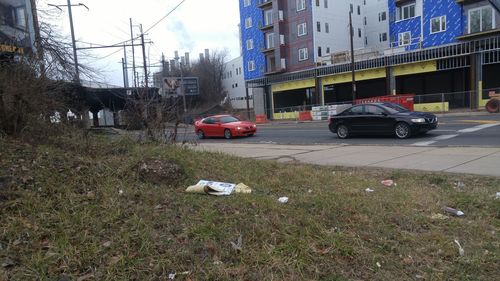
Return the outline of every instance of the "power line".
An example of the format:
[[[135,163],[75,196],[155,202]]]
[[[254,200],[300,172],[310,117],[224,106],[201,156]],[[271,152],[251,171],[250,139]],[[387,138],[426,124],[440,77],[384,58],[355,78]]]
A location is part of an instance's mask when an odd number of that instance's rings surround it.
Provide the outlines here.
[[[178,8],[187,0],[182,0],[179,4],[174,7],[174,8],[158,21],[154,24],[148,29],[144,32],[146,33],[148,32],[155,27],[162,21],[166,18]]]
[[[122,49],[119,49],[103,57],[98,58],[94,60],[94,62],[97,61],[99,61],[107,58],[117,53],[122,51]]]
[[[143,33],[147,33],[148,32],[155,27],[162,21],[166,18],[181,6],[186,0],[183,0],[178,4],[163,17],[155,23]],[[131,41],[137,40],[141,38],[141,36],[139,35],[134,38],[114,44],[112,45],[122,45]]]

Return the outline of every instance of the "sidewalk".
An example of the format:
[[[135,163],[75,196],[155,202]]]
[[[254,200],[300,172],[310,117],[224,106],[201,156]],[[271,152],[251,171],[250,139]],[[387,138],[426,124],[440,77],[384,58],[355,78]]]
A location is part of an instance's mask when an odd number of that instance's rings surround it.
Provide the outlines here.
[[[214,151],[226,153],[241,157],[258,159],[275,160],[282,162],[296,162],[319,165],[332,166],[369,167],[428,171],[471,174],[500,177],[500,148],[448,147],[419,147],[397,146],[357,146],[335,145],[290,145],[256,144],[201,143],[195,149],[209,151]]]

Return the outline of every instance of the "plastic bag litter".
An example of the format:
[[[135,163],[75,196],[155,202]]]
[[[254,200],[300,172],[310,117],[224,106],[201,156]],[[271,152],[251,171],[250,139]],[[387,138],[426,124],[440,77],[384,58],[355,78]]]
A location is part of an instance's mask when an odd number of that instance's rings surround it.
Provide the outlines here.
[[[278,200],[279,202],[284,204],[288,203],[289,199],[288,197],[280,197]]]
[[[376,191],[370,188],[366,188],[365,191],[365,192],[372,193],[370,192],[374,192]]]
[[[459,210],[449,207],[443,207],[443,211],[447,212],[448,213],[452,214],[456,216],[461,217],[465,215],[465,213]]]
[[[386,185],[384,186],[390,187],[394,185],[394,186],[398,186],[397,185],[394,181],[389,179],[390,180],[385,180],[381,181],[381,184]]]
[[[212,195],[217,196],[227,196],[233,193],[251,193],[252,189],[246,185],[242,183],[236,185],[232,183],[217,182],[213,181],[201,180],[195,185],[189,186],[184,192],[191,193],[195,193]]]
[[[458,247],[459,249],[459,254],[460,256],[464,256],[465,252],[458,240],[455,239],[454,242]]]

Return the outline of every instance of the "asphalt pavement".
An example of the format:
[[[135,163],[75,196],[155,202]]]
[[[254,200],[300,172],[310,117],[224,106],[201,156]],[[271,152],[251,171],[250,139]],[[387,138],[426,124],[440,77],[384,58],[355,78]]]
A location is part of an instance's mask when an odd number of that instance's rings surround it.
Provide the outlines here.
[[[249,143],[272,144],[283,144],[306,145],[314,144],[355,145],[400,146],[457,146],[480,147],[500,147],[500,114],[482,114],[474,116],[469,115],[459,116],[451,116],[439,117],[439,124],[438,128],[423,135],[417,136],[407,139],[401,140],[391,136],[357,136],[342,140],[328,130],[328,122],[297,122],[293,121],[283,122],[274,122],[266,124],[258,125],[258,131],[256,135],[252,137],[239,138],[228,140],[221,138],[213,138],[205,140],[200,140],[201,143]]]

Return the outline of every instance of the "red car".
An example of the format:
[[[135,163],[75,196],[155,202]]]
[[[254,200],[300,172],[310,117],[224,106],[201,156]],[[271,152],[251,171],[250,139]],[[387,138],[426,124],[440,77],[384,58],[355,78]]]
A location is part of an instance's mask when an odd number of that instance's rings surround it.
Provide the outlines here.
[[[256,125],[252,122],[245,121],[241,121],[237,118],[233,116],[229,115],[214,115],[195,122],[195,131],[199,138],[202,139],[206,137],[223,137],[229,139],[233,137],[242,136],[253,136],[256,132]]]

